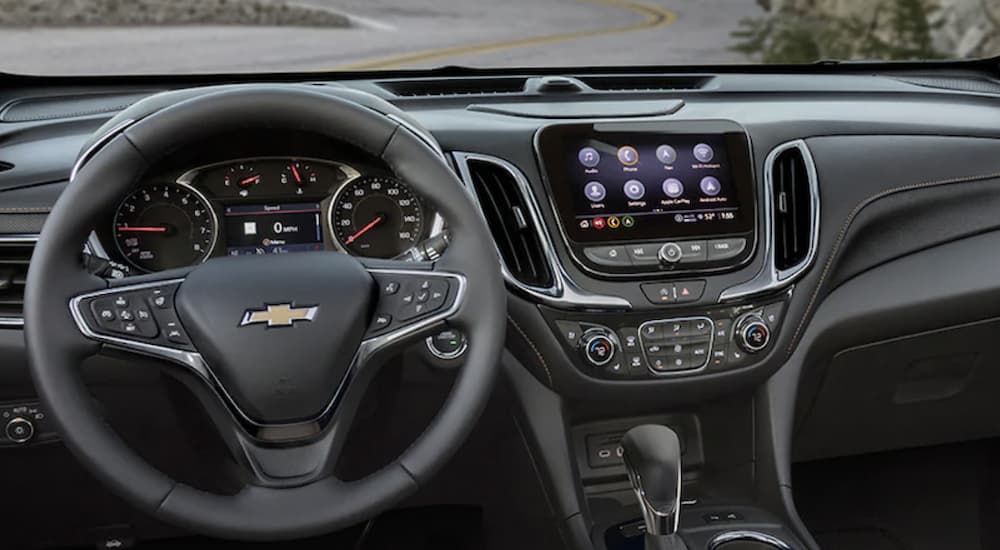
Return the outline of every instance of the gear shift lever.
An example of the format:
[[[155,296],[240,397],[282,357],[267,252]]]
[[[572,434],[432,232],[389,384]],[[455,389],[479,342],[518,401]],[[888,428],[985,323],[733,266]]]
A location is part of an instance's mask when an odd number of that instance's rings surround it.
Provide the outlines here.
[[[668,427],[657,425],[642,425],[629,430],[622,439],[623,458],[631,484],[639,502],[646,528],[646,549],[673,549],[678,550],[686,548],[683,542],[676,534],[680,515],[681,468],[679,440],[675,432]]]

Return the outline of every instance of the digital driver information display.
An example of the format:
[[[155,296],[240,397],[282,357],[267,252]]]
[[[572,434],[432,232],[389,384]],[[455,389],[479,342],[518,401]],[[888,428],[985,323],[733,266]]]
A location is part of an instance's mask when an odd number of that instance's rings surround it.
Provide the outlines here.
[[[279,204],[237,205],[225,207],[223,224],[227,247],[227,254],[233,256],[275,254],[303,251],[317,251],[323,249],[322,239],[321,208],[320,203],[287,203]]]

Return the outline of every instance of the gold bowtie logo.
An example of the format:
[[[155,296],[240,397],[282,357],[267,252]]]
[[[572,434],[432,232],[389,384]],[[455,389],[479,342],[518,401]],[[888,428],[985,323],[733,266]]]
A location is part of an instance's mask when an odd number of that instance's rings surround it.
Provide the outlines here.
[[[268,327],[280,327],[291,326],[297,321],[312,321],[315,315],[318,310],[318,306],[294,308],[289,304],[278,304],[274,305],[267,305],[265,309],[247,309],[239,326],[244,326],[261,323],[266,323]]]

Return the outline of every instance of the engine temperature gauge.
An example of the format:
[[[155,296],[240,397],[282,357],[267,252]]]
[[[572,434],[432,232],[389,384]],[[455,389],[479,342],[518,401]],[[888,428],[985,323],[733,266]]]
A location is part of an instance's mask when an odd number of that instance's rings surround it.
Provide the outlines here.
[[[295,186],[296,190],[296,194],[302,194],[305,186],[310,184],[314,184],[318,181],[318,177],[317,173],[310,164],[297,161],[291,161],[286,166],[280,177],[280,183],[284,185],[291,184]]]

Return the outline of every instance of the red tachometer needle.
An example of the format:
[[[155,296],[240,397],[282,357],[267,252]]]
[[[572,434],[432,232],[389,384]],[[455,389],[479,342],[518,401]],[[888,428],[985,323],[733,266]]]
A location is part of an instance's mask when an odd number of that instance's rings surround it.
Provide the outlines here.
[[[138,232],[161,233],[167,232],[167,227],[161,226],[119,226],[118,229],[119,232]]]
[[[359,238],[367,232],[383,221],[383,216],[378,216],[373,220],[366,225],[355,233],[346,239],[345,245],[349,245]]]

